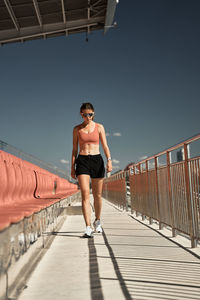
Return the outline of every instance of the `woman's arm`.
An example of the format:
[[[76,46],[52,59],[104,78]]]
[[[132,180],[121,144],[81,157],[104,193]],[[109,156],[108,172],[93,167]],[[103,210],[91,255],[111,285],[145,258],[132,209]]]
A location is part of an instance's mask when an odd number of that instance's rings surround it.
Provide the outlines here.
[[[98,124],[99,128],[99,133],[101,142],[105,155],[107,159],[107,172],[111,172],[112,170],[112,164],[110,152],[109,148],[107,144],[107,142],[104,126],[102,124]]]
[[[78,150],[78,140],[77,127],[74,127],[73,132],[73,148],[72,152],[71,167],[71,177],[74,179],[76,179],[75,170],[75,161],[77,156]]]

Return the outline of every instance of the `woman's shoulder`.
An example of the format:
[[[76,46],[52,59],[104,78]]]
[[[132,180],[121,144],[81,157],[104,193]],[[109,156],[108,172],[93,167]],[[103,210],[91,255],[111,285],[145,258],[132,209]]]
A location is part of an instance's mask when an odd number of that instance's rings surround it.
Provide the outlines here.
[[[102,124],[98,123],[96,123],[98,130],[100,131],[105,128],[104,127]]]
[[[78,132],[81,128],[82,124],[77,124],[79,125],[74,126],[73,131]]]

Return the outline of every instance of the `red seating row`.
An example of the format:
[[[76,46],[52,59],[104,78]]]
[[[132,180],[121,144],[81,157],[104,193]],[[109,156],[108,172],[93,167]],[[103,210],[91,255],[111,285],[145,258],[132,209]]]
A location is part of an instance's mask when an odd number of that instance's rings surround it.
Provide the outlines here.
[[[0,150],[0,230],[1,230],[10,225],[9,224],[18,222],[24,218],[47,207],[60,200],[76,192],[78,188],[77,185],[71,183],[66,180],[55,175],[33,164],[6,152]]]

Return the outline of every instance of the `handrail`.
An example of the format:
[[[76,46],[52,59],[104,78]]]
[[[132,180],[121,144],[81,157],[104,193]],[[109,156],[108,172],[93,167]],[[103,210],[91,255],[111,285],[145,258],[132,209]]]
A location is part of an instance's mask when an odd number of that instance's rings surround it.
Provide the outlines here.
[[[163,225],[171,227],[173,236],[180,232],[190,236],[192,247],[196,247],[199,240],[200,242],[200,159],[199,150],[197,155],[190,157],[189,145],[200,139],[200,133],[167,149],[131,165],[128,170],[119,172],[112,175],[104,180],[103,191],[104,197],[115,204],[125,207],[129,204],[131,207],[132,214],[135,210],[136,215],[141,214],[143,218],[149,218],[150,224],[153,219],[159,221],[159,230]],[[175,162],[172,161],[172,151],[181,149],[182,156]],[[165,159],[165,163],[159,165],[159,161],[160,157]],[[127,186],[130,191],[128,196],[127,192]],[[125,183],[126,188],[123,187]]]
[[[161,152],[158,153],[148,157],[136,163],[129,166],[130,169],[132,167],[130,166],[136,165],[140,163],[141,164],[154,158],[154,157],[158,157],[167,153],[168,152],[174,151],[175,150],[179,148],[184,146],[185,143],[187,145],[195,141],[200,139],[200,133],[182,142],[180,142],[177,144],[173,146],[171,146],[171,147],[161,151]]]

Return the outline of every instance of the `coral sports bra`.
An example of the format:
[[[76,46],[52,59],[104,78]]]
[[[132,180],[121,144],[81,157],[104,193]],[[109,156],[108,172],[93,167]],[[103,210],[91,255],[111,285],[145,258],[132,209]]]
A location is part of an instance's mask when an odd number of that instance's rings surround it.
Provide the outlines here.
[[[85,144],[85,143],[88,144],[99,144],[99,135],[97,123],[95,123],[95,127],[94,130],[90,133],[86,133],[82,130],[79,130],[78,133],[79,141],[80,145]]]

